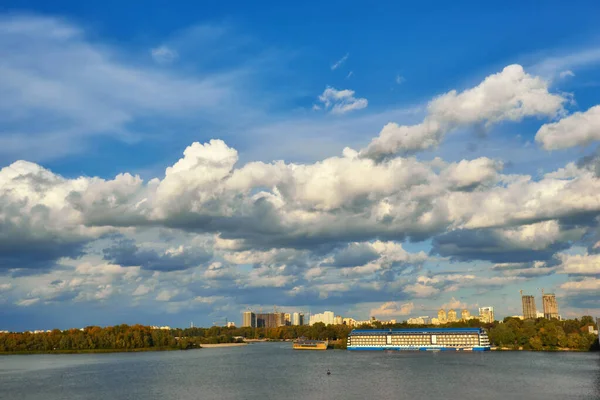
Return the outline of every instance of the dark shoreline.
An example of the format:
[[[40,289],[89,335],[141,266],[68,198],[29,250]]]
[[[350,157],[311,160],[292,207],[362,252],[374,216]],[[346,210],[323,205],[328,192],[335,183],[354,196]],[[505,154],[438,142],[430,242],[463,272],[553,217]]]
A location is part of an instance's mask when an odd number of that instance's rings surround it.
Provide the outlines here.
[[[575,352],[580,353],[597,352],[597,350],[574,349],[567,348],[545,349],[541,350],[527,349],[502,348],[501,348],[491,348],[490,351],[505,352]]]
[[[196,350],[202,348],[200,347],[189,349],[185,349],[165,347],[159,347],[155,348],[148,348],[126,349],[92,349],[70,350],[54,350],[50,351],[40,350],[29,350],[9,352],[0,352],[0,356],[17,355],[28,355],[51,354],[92,354],[115,353],[127,353],[150,352],[178,351]]]

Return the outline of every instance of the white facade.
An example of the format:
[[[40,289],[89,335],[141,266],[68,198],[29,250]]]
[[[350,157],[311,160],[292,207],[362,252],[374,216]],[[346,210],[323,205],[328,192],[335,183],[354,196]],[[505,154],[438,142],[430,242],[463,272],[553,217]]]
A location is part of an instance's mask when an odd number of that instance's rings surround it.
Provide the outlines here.
[[[306,324],[305,323],[304,319],[304,315],[303,313],[295,312],[292,315],[292,325],[297,326]]]
[[[330,325],[334,324],[335,320],[335,315],[333,312],[329,311],[325,311],[324,313],[317,314],[313,314],[310,316],[310,320],[309,325],[313,325],[320,322],[325,324],[326,325]]]
[[[490,323],[494,322],[495,319],[494,314],[494,308],[492,307],[482,307],[480,308],[479,309],[479,317],[482,322],[486,323]]]

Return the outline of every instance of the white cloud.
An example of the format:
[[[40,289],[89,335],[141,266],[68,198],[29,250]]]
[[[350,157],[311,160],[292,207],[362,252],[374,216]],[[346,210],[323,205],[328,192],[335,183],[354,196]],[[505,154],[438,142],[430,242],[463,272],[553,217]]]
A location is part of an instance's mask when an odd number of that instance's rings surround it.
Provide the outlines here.
[[[594,278],[588,278],[578,281],[570,281],[560,285],[560,288],[568,292],[582,293],[583,292],[596,293],[600,292],[600,279]]]
[[[428,115],[420,125],[403,126],[393,123],[386,125],[380,133],[365,149],[361,150],[361,155],[372,158],[379,158],[396,154],[411,153],[432,148],[438,145],[446,133],[458,127],[481,123],[489,126],[502,121],[519,121],[526,117],[535,116],[554,117],[563,111],[564,96],[548,93],[548,83],[539,77],[527,74],[520,65],[509,65],[500,72],[489,76],[477,86],[459,93],[453,90],[430,101],[428,105]]]
[[[569,77],[573,77],[576,75],[570,70],[567,70],[560,72],[559,77],[562,79]]]
[[[585,254],[581,255],[559,254],[559,258],[561,262],[560,267],[560,272],[573,275],[600,275],[600,254]]]
[[[153,288],[144,284],[141,284],[136,288],[132,294],[132,296],[143,296],[149,293],[153,290]]]
[[[396,75],[395,79],[395,83],[399,85],[403,83],[404,81],[405,83],[405,79],[404,77],[400,75]]]
[[[50,159],[83,150],[91,137],[108,135],[124,141],[136,141],[139,133],[131,130],[134,123],[152,115],[156,124],[174,118],[197,118],[200,113],[211,119],[222,110],[231,94],[238,75],[234,71],[224,76],[199,73],[196,77],[182,76],[153,66],[144,66],[126,61],[130,56],[125,57],[116,49],[94,43],[86,38],[85,32],[61,19],[46,17],[9,16],[0,18],[0,52],[3,56],[0,68],[0,122],[4,127],[0,140],[0,156],[12,158],[26,154],[29,159]],[[159,47],[156,52],[165,59],[167,52]],[[236,92],[236,104],[239,104],[239,96]]]
[[[30,299],[26,299],[20,300],[16,302],[16,305],[24,307],[27,307],[35,304],[39,302],[41,300],[38,298],[32,298]]]
[[[363,98],[354,98],[355,91],[346,89],[344,90],[338,90],[328,86],[319,97],[319,101],[323,103],[325,109],[329,109],[332,114],[343,114],[352,111],[363,109],[367,107],[368,103],[367,99]]]
[[[593,47],[578,49],[574,49],[571,45],[569,48],[561,54],[548,57],[536,63],[529,68],[534,73],[548,79],[553,79],[565,72],[575,70],[579,68],[587,68],[591,66],[600,64],[600,47]]]
[[[224,264],[220,262],[213,262],[207,268],[203,275],[204,278],[212,280],[221,280],[234,279],[237,275],[235,269],[230,266]]]
[[[416,297],[421,298],[425,298],[436,295],[441,291],[433,286],[429,286],[420,282],[418,283],[405,286],[405,292],[412,294]]]
[[[163,45],[158,47],[151,49],[151,53],[152,57],[157,63],[164,64],[170,63],[174,61],[178,58],[178,54],[175,50],[168,47],[168,46]]]
[[[468,308],[467,304],[466,303],[456,299],[457,298],[452,297],[450,301],[446,303],[442,304],[441,308],[446,309],[464,309]]]
[[[577,112],[564,118],[557,122],[543,125],[538,131],[536,135],[535,140],[547,150],[554,150],[586,145],[594,141],[600,140],[600,105],[597,105],[584,112]]]
[[[331,70],[335,70],[342,66],[348,58],[349,57],[349,53],[346,53],[342,58],[337,61],[331,66]]]
[[[382,304],[378,307],[370,310],[370,315],[381,318],[384,317],[388,317],[403,316],[410,315],[414,308],[414,303],[412,302],[403,303],[395,302],[387,302]]]
[[[350,79],[354,74],[354,73],[355,72],[351,71],[347,74],[346,79]]]
[[[169,301],[180,293],[179,290],[175,289],[165,289],[160,291],[156,298],[157,301],[165,302]]]
[[[452,92],[430,101],[428,117],[419,125],[387,124],[372,159],[348,147],[340,157],[329,157],[313,163],[255,162],[240,164],[237,150],[220,140],[191,144],[163,177],[145,181],[126,172],[110,179],[84,177],[64,178],[33,163],[18,161],[0,171],[0,268],[10,272],[17,257],[6,257],[7,251],[13,251],[16,237],[28,252],[32,245],[54,250],[47,259],[54,262],[61,257],[78,257],[81,247],[116,231],[125,234],[155,226],[209,236],[218,254],[218,261],[191,269],[189,275],[176,273],[149,275],[138,268],[105,263],[82,261],[71,271],[75,275],[54,286],[47,283],[16,302],[52,302],[60,298],[90,301],[158,293],[154,300],[173,303],[171,310],[184,308],[181,296],[209,305],[215,292],[234,290],[242,297],[266,293],[293,293],[303,302],[327,298],[342,301],[362,293],[379,294],[378,302],[402,292],[425,298],[464,287],[497,286],[520,282],[523,276],[545,275],[549,268],[535,264],[486,280],[474,275],[439,275],[415,277],[415,273],[428,258],[425,253],[408,253],[401,245],[402,240],[423,240],[449,231],[489,229],[498,247],[552,252],[553,246],[581,240],[585,228],[570,228],[563,221],[600,212],[600,182],[594,173],[574,164],[536,179],[526,175],[503,175],[503,162],[485,157],[468,160],[426,162],[413,157],[397,157],[381,161],[380,155],[413,152],[435,147],[450,129],[466,125],[518,121],[528,116],[552,116],[561,112],[562,97],[548,93],[546,83],[514,66],[463,92]],[[376,256],[372,260],[334,267],[323,260],[348,243],[369,247]],[[329,88],[322,94],[324,108],[342,113],[359,107],[353,91]],[[565,261],[565,273],[593,275],[595,266],[592,255],[583,260]],[[404,304],[389,302],[376,309],[382,313],[405,312]],[[176,240],[170,244],[169,255],[188,249]],[[68,39],[81,33],[67,31],[55,35]],[[75,249],[60,249],[63,244],[74,243]],[[194,293],[184,292],[188,284]],[[309,250],[319,245],[319,253]],[[20,282],[14,291],[22,292]],[[314,288],[306,283],[314,279]],[[136,302],[152,300],[140,297]],[[154,248],[153,242],[143,248]]]

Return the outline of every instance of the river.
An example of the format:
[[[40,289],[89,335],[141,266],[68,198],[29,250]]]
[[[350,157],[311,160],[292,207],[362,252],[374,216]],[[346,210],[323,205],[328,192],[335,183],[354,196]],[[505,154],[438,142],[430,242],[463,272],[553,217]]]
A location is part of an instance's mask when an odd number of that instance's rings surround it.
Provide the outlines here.
[[[97,399],[101,400],[142,399],[146,400],[275,399],[416,399],[420,400],[449,398],[506,400],[511,399],[600,399],[600,353],[494,352],[479,353],[423,352],[355,352],[339,350],[321,351],[292,351],[290,343],[257,343],[242,347],[163,352],[96,354],[0,356],[0,399],[21,400]],[[331,375],[325,375],[329,368]]]

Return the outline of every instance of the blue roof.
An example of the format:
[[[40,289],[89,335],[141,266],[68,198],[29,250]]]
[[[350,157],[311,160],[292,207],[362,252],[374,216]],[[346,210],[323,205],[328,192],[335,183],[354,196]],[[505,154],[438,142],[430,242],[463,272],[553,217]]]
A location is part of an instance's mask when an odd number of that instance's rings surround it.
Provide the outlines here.
[[[407,328],[405,329],[354,329],[350,334],[371,333],[379,333],[383,334],[392,333],[427,333],[431,334],[444,333],[478,333],[482,331],[482,328]]]

